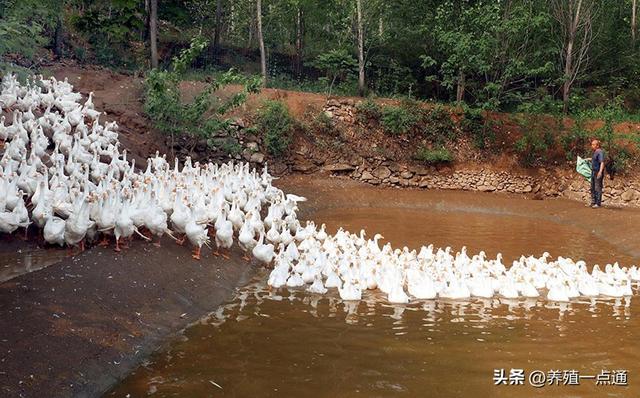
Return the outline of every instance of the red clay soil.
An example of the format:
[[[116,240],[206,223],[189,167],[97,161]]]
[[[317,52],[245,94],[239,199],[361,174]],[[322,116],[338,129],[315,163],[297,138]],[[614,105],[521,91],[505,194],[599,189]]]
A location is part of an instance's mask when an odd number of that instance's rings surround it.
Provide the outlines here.
[[[156,152],[171,154],[167,136],[153,129],[151,123],[143,114],[143,91],[141,78],[117,73],[104,68],[80,66],[73,64],[56,64],[44,72],[45,75],[53,75],[60,79],[67,77],[72,84],[85,95],[94,91],[96,108],[107,111],[106,120],[116,120],[121,127],[120,136],[123,147],[130,151],[139,166],[144,167],[145,158]],[[376,126],[339,123],[339,127],[330,132],[317,131],[313,128],[296,131],[288,156],[288,162],[295,162],[309,158],[306,154],[311,152],[328,164],[355,156],[375,158],[381,157],[400,162],[411,162],[417,148],[431,144],[420,137],[390,136]],[[518,116],[513,114],[491,113],[491,119],[495,121],[496,146],[490,153],[482,153],[474,148],[469,139],[462,138],[449,149],[457,156],[453,168],[474,168],[480,159],[484,164],[488,156],[492,158],[490,168],[500,171],[516,171],[522,174],[535,173],[535,169],[522,168],[514,154],[514,144],[522,135],[522,127],[513,119]],[[307,126],[321,112],[329,96],[322,94],[273,89],[264,89],[258,94],[250,95],[246,103],[231,112],[230,116],[251,121],[256,109],[267,99],[276,99],[284,102],[297,120],[305,122]],[[547,153],[547,167],[565,166],[570,171],[574,165],[568,163],[562,149],[558,146]],[[200,81],[185,81],[181,83],[182,98],[189,100],[202,91],[208,83]],[[530,121],[531,128],[552,128],[557,125],[557,118],[542,115]],[[624,122],[615,126],[615,131],[631,135],[640,135],[640,123]],[[217,95],[224,98],[240,90],[241,86],[231,85],[220,90]],[[589,121],[585,127],[590,131],[602,126],[602,121]],[[398,100],[381,98],[376,100],[380,104],[398,104]],[[574,122],[569,118],[562,120],[566,129],[570,129]],[[342,97],[338,100],[360,101],[360,98]],[[628,144],[628,148],[635,154],[635,144]]]
[[[98,397],[137,366],[173,334],[212,311],[231,295],[236,286],[244,284],[252,274],[253,266],[241,260],[237,252],[228,260],[215,258],[208,250],[200,262],[192,259],[188,248],[178,247],[174,242],[165,242],[160,250],[149,244],[134,242],[133,247],[117,255],[112,249],[94,248],[41,270],[25,274],[0,284],[0,328],[2,335],[0,342],[0,397]]]

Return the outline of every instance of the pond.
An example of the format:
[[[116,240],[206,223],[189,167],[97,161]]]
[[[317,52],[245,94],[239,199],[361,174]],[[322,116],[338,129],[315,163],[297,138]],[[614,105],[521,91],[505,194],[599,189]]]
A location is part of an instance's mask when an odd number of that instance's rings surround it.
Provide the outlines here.
[[[636,396],[640,391],[635,377],[640,369],[640,347],[635,342],[640,323],[636,298],[606,299],[580,299],[567,303],[554,303],[541,299],[416,300],[406,305],[390,305],[379,292],[367,292],[360,302],[342,302],[335,290],[322,297],[298,290],[269,290],[265,282],[269,270],[259,270],[250,284],[239,288],[231,301],[189,328],[105,396],[125,397],[216,396],[243,397],[249,396],[380,397],[394,396],[483,397],[528,397],[538,395],[565,397]],[[578,204],[567,202],[534,203],[526,199],[477,193],[408,191],[363,188],[333,184],[296,186],[310,200],[300,206],[302,215],[326,224],[331,232],[340,226],[355,233],[365,227],[369,236],[378,231],[395,246],[415,248],[432,242],[436,247],[468,248],[471,254],[483,249],[490,257],[502,252],[506,264],[522,255],[540,255],[545,251],[593,264],[617,261],[622,265],[636,264],[638,259],[582,224],[571,222],[570,213],[582,214]],[[502,369],[516,383],[518,369],[524,370],[524,385],[495,385]],[[532,387],[528,376],[533,372],[545,375],[544,387]]]

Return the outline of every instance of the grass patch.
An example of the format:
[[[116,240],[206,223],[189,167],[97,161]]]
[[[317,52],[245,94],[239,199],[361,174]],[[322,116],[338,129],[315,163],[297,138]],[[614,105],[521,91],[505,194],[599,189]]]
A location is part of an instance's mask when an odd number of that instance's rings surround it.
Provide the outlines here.
[[[386,133],[393,135],[400,135],[409,133],[418,122],[418,117],[405,107],[401,106],[386,106],[382,109],[381,124]]]
[[[453,161],[453,156],[449,150],[444,147],[436,148],[437,149],[425,148],[418,148],[414,157],[417,160],[430,165],[444,163],[449,163]]]

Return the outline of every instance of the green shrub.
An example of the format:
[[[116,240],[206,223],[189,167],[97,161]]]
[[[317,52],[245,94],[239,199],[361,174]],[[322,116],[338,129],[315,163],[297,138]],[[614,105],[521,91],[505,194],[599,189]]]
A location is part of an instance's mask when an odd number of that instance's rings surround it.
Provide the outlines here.
[[[330,91],[332,95],[347,96],[358,96],[357,79],[352,75],[348,75],[343,79],[336,80],[332,86],[332,80],[323,75],[317,79],[310,78],[298,79],[283,73],[281,73],[274,76],[270,76],[269,81],[269,87],[286,90],[319,93],[327,93]]]
[[[524,165],[529,167],[548,159],[548,152],[555,144],[555,136],[552,129],[555,126],[549,126],[548,122],[539,116],[532,115],[532,116],[519,118],[519,122],[521,127],[522,135],[514,144],[514,149],[520,155],[520,160]]]
[[[55,19],[55,13],[59,11],[60,5],[50,2],[44,2],[40,0],[16,0],[12,1],[2,0],[0,4],[0,61],[6,54],[13,54],[32,60],[40,49],[48,44],[50,36],[47,31],[53,26]]]
[[[614,123],[622,119],[625,113],[624,111],[621,97],[617,97],[612,101],[603,107],[595,108],[593,117],[604,121],[604,125],[600,128],[594,131],[595,138],[600,140],[605,151],[605,156],[612,156],[615,166],[618,171],[624,171],[630,165],[632,157],[627,148],[622,146],[619,139],[623,136],[614,132]]]
[[[561,114],[563,109],[563,101],[558,100],[548,93],[546,88],[542,87],[536,89],[534,98],[522,97],[518,98],[517,105],[515,110],[520,113],[553,114]]]
[[[409,133],[414,128],[418,121],[418,116],[405,107],[397,106],[385,106],[382,110],[381,123],[386,133],[397,135]]]
[[[334,124],[332,119],[323,111],[321,111],[314,117],[311,123],[310,127],[314,130],[323,134],[334,134]]]
[[[613,160],[615,170],[619,172],[624,171],[630,166],[634,158],[627,148],[619,146],[612,150],[611,153],[607,156],[611,156]],[[607,154],[605,151],[605,157]]]
[[[382,113],[381,107],[372,99],[369,98],[364,101],[360,102],[356,104],[356,118],[359,123],[365,124],[371,121],[379,121],[381,117]]]
[[[239,155],[242,151],[242,146],[237,140],[233,139],[228,139],[223,142],[223,143],[221,147],[222,150],[226,153],[231,156]]]
[[[566,156],[567,160],[575,160],[576,156],[579,155],[584,156],[588,149],[589,139],[591,135],[586,129],[584,125],[585,121],[583,118],[577,117],[574,125],[568,133],[563,135],[560,139],[561,144]]]
[[[421,123],[424,136],[433,142],[441,146],[446,142],[454,140],[457,136],[457,130],[455,125],[452,120],[450,112],[442,106],[437,105],[427,111],[421,110]]]
[[[496,138],[493,127],[488,118],[486,118],[482,109],[465,107],[462,120],[461,120],[460,125],[463,132],[471,138],[475,147],[479,149],[485,149],[491,146],[495,142]]]
[[[335,83],[348,80],[355,75],[358,66],[357,62],[351,53],[345,49],[334,49],[327,52],[319,54],[310,64],[312,66],[325,71],[325,76],[322,80],[326,82],[328,87],[328,93],[330,96]]]
[[[135,68],[138,61],[146,62],[146,56],[141,60],[136,59],[136,44],[139,39],[139,33],[145,28],[144,14],[139,11],[139,2],[132,0],[119,0],[117,1],[87,2],[81,7],[69,9],[68,26],[78,38],[87,44],[95,62],[106,66],[115,67]]]
[[[245,102],[248,94],[259,90],[260,83],[259,79],[243,79],[232,70],[218,76],[199,94],[190,102],[182,101],[179,86],[187,67],[206,46],[206,41],[196,37],[192,42],[190,47],[172,59],[172,71],[157,69],[151,70],[147,75],[144,82],[145,95],[144,110],[156,128],[170,135],[173,141],[175,134],[186,137],[191,150],[196,146],[199,140],[203,138],[208,140],[214,133],[225,131],[229,128],[230,121],[224,114]],[[243,90],[224,100],[214,97],[213,93],[223,86],[232,83],[243,83]]]
[[[453,161],[453,157],[449,150],[443,147],[437,149],[423,148],[418,149],[415,155],[415,159],[423,162],[427,164],[431,164],[446,163]]]
[[[294,122],[285,104],[282,102],[274,100],[267,100],[259,110],[257,119],[258,129],[262,132],[268,151],[275,156],[279,156],[283,154],[289,146]]]

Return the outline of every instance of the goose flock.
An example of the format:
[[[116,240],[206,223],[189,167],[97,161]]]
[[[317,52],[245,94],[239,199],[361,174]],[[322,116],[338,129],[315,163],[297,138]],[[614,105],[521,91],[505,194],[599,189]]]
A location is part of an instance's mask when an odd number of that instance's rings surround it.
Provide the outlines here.
[[[402,303],[415,299],[486,297],[538,297],[543,293],[551,301],[566,301],[579,296],[623,297],[633,294],[632,284],[640,281],[640,272],[635,266],[628,268],[613,264],[600,269],[597,265],[589,272],[585,263],[561,257],[553,262],[546,253],[540,258],[522,257],[507,269],[499,254],[496,259],[487,259],[484,253],[469,257],[464,248],[458,253],[425,245],[418,250],[395,249],[388,243],[380,247],[381,234],[367,240],[364,231],[354,234],[340,229],[333,235],[327,233],[324,224],[319,227],[309,220],[304,225],[297,219],[298,204],[306,198],[286,193],[273,186],[266,165],[261,173],[250,168],[248,163],[202,164],[186,159],[181,168],[177,159],[172,166],[159,152],[138,170],[118,141],[117,122],[100,124],[101,113],[93,106],[93,92],[86,99],[66,80],[46,79],[42,76],[32,77],[23,85],[9,73],[2,78],[0,99],[0,141],[4,148],[0,163],[0,233],[14,233],[35,223],[47,243],[83,250],[86,241],[108,246],[113,239],[116,251],[136,236],[158,245],[165,234],[181,245],[188,239],[194,250],[193,257],[199,260],[202,248],[215,242],[215,254],[225,256],[236,241],[248,261],[251,256],[266,265],[274,264],[267,282],[270,287],[305,288],[312,293],[323,294],[335,288],[343,300],[359,300],[367,289],[378,289],[386,294],[389,302]]]

